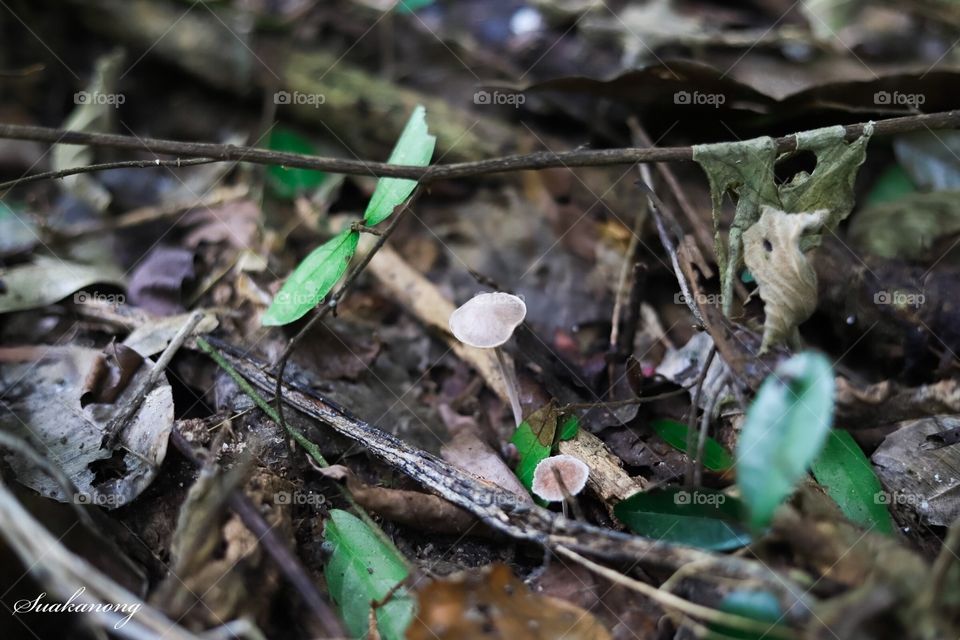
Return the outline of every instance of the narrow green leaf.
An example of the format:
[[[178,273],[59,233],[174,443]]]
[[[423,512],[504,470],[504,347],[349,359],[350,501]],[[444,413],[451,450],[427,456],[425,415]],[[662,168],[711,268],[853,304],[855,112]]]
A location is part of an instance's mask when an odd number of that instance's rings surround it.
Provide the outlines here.
[[[887,534],[893,533],[893,522],[885,504],[876,498],[884,490],[870,463],[859,446],[848,432],[836,429],[831,431],[821,453],[811,466],[811,470],[817,481],[837,503],[844,514],[851,521]]]
[[[677,421],[665,419],[651,421],[651,426],[660,438],[675,448],[686,453],[688,426]],[[711,471],[720,472],[729,470],[734,464],[733,458],[719,442],[707,436],[704,447],[703,456],[703,466]]]
[[[531,489],[535,469],[539,462],[550,456],[552,450],[557,429],[558,418],[556,403],[552,401],[528,416],[517,428],[510,442],[516,446],[519,457],[519,462],[515,471],[518,478],[527,489]]]
[[[279,326],[291,323],[302,317],[324,298],[344,274],[356,250],[359,238],[359,232],[347,229],[317,248],[302,261],[286,281],[263,316],[262,326]]]
[[[737,476],[743,499],[749,509],[751,526],[758,529],[769,524],[776,509],[792,492],[822,448],[830,429],[833,414],[834,382],[831,366],[824,356],[809,351],[794,356],[779,366],[775,373],[765,380],[748,412],[736,451]]]
[[[316,188],[326,180],[327,175],[320,171],[298,168],[289,168],[282,166],[272,165],[267,168],[267,184],[276,195],[282,198],[291,199]],[[310,141],[294,131],[286,128],[278,127],[272,131],[269,139],[268,148],[275,151],[315,155],[317,150]]]
[[[419,104],[410,117],[388,160],[390,164],[421,166],[428,165],[433,154],[436,143],[436,137],[429,134],[425,118],[425,108]],[[364,221],[369,226],[375,226],[389,217],[397,206],[403,203],[416,187],[417,181],[398,178],[380,178],[364,214]]]
[[[385,545],[367,525],[351,514],[342,510],[332,510],[324,530],[324,539],[333,548],[324,572],[331,597],[338,607],[349,634],[355,638],[367,638],[371,602],[382,600],[398,583],[407,578],[409,572],[403,559]],[[405,588],[396,589],[390,601],[376,611],[379,635],[386,640],[401,640],[414,614],[414,601]]]
[[[626,526],[636,533],[645,537],[720,551],[735,549],[747,545],[751,540],[751,534],[742,526],[743,507],[740,501],[719,491],[702,488],[691,490],[671,487],[634,494],[615,506],[614,513]]]
[[[707,636],[708,640],[734,638],[738,640],[763,640],[780,636],[774,632],[778,628],[786,630],[784,626],[777,624],[783,619],[783,613],[779,602],[774,594],[763,591],[739,590],[727,594],[719,605],[719,610],[761,622],[770,624],[770,629],[763,633],[731,628],[717,623],[711,623],[707,625],[714,633]]]

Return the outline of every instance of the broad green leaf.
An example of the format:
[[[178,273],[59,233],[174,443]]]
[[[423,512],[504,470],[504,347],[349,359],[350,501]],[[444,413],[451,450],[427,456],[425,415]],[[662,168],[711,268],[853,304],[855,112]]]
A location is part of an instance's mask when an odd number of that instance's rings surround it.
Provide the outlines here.
[[[675,420],[663,419],[651,421],[651,426],[658,436],[670,445],[682,452],[687,453],[688,426]],[[717,472],[723,472],[729,470],[734,464],[733,458],[719,442],[708,436],[704,445],[702,462],[705,468]]]
[[[849,229],[849,236],[856,249],[877,257],[911,260],[921,260],[932,253],[935,258],[942,257],[942,251],[934,250],[938,243],[944,242],[951,243],[953,236],[960,232],[960,191],[914,192],[892,202],[863,208],[853,216]]]
[[[317,248],[302,261],[286,281],[263,316],[262,326],[279,326],[291,323],[304,316],[324,298],[344,274],[356,250],[359,239],[359,232],[347,229]]]
[[[792,492],[796,483],[804,476],[822,448],[829,432],[833,415],[835,385],[831,366],[824,356],[810,351],[794,356],[776,368],[776,372],[765,380],[748,411],[736,451],[737,478],[743,500],[748,508],[751,525],[757,530],[769,524],[777,508]]]
[[[783,612],[777,598],[774,594],[763,591],[739,590],[727,594],[721,602],[718,609],[724,612],[737,615],[770,625],[770,629],[764,632],[759,631],[755,632],[740,629],[736,629],[715,623],[708,624],[709,630],[716,632],[707,636],[708,640],[732,638],[739,640],[768,640],[781,636],[773,631],[778,628],[787,629],[778,623],[783,619]]]
[[[394,550],[385,545],[365,523],[346,511],[336,509],[331,511],[324,530],[324,538],[332,548],[324,573],[332,600],[338,607],[349,634],[354,638],[367,638],[368,624],[372,602],[382,600],[397,584],[406,579],[409,573],[406,565]],[[414,601],[405,588],[399,588],[384,606],[378,608],[376,616],[379,635],[386,640],[401,640],[414,614]]]
[[[811,466],[811,470],[817,481],[837,503],[844,514],[851,521],[890,535],[893,531],[892,520],[885,504],[877,500],[883,489],[870,463],[859,446],[848,432],[834,429],[830,433],[823,450]]]
[[[845,140],[845,130],[839,126],[803,132],[796,135],[797,152],[809,151],[816,155],[817,165],[811,174],[801,171],[780,186],[775,183],[776,143],[772,138],[764,137],[739,142],[694,146],[693,156],[707,174],[710,185],[716,241],[716,251],[721,280],[721,297],[724,314],[729,315],[732,309],[735,278],[744,265],[746,232],[761,220],[762,207],[767,206],[791,214],[811,213],[825,210],[822,226],[806,227],[799,241],[800,251],[805,251],[819,244],[823,229],[833,229],[848,216],[854,205],[853,186],[859,167],[865,159],[866,147],[872,133],[872,125],[867,125],[861,138],[848,144]],[[722,203],[726,194],[731,192],[737,195],[735,216],[724,239]],[[781,286],[788,288],[795,284],[787,273]],[[774,342],[765,326],[765,346]],[[780,336],[794,334],[791,327]],[[794,320],[801,317],[789,314],[785,317]],[[753,275],[757,277],[756,270],[748,264]]]
[[[752,537],[742,524],[743,513],[742,502],[717,490],[701,488],[691,490],[671,487],[636,493],[614,506],[614,514],[632,531],[644,537],[720,551],[735,549],[750,543]]]
[[[428,133],[424,107],[418,105],[410,117],[388,160],[390,164],[422,166],[428,165],[433,154],[436,143],[436,137]],[[416,187],[417,181],[398,178],[380,178],[364,214],[364,221],[369,226],[375,226],[389,217],[397,206],[403,203]]]
[[[325,173],[314,170],[298,168],[287,168],[283,166],[272,165],[267,168],[268,185],[275,194],[282,198],[290,199],[303,194],[316,188],[325,181],[327,177]],[[310,141],[294,131],[286,128],[277,127],[271,132],[268,146],[270,150],[311,155],[316,154],[316,149]]]
[[[519,457],[519,462],[515,471],[518,478],[525,487],[530,490],[537,463],[550,456],[557,431],[558,416],[556,403],[552,401],[529,416],[519,425],[511,439],[511,443],[516,446]]]
[[[880,174],[866,196],[863,205],[868,207],[890,203],[910,194],[916,192],[916,187],[905,170],[898,164],[892,164]]]

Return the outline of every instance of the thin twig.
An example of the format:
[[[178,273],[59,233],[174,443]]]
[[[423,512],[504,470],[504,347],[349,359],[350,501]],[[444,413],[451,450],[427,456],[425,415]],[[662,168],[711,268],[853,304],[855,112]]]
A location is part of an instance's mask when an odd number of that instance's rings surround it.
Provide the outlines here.
[[[695,474],[694,470],[695,466],[694,437],[697,412],[704,384],[708,371],[717,352],[716,345],[712,344],[705,361],[704,365],[697,378],[694,395],[692,396],[690,412],[688,418],[688,429],[686,446],[688,459],[685,478],[685,482],[687,486],[693,487]]]
[[[641,404],[672,397],[689,392],[685,387],[680,389],[656,395],[650,396],[637,397],[623,400],[604,402],[584,403],[572,403],[564,405],[558,408],[561,413],[573,410],[607,409]]]
[[[204,316],[201,311],[194,311],[170,342],[140,385],[131,396],[129,401],[115,417],[105,426],[101,447],[108,449],[112,448],[128,423],[139,410],[145,399],[159,382],[165,370],[177,352],[184,344]]]
[[[692,486],[696,487],[701,485],[702,481],[703,459],[703,453],[705,446],[710,421],[713,414],[722,398],[721,392],[726,385],[730,374],[729,369],[725,368],[717,380],[715,386],[716,392],[704,408],[704,412],[701,417],[700,428],[696,449],[692,458],[694,470],[693,481]],[[715,346],[713,350],[715,353]]]
[[[0,183],[0,190],[7,190],[16,186],[48,179],[59,179],[73,175],[122,168],[173,167],[180,167],[214,163],[222,160],[210,158],[192,158],[180,160],[179,158],[175,160],[131,160],[87,165],[60,170],[43,172]]]
[[[349,274],[341,286],[330,298],[328,302],[315,312],[311,318],[289,342],[276,362],[276,375],[275,404],[279,424],[284,425],[282,401],[282,386],[285,369],[288,361],[295,347],[303,337],[327,315],[335,311],[339,303],[350,290],[359,276],[365,269],[372,259],[386,243],[389,238],[409,211],[421,191],[418,186],[413,192],[399,212],[395,213],[389,225],[379,236],[376,242],[354,269]]]
[[[629,148],[595,150],[584,149],[562,152],[541,152],[468,162],[434,165],[426,167],[306,155],[226,144],[171,141],[113,134],[85,132],[24,125],[0,124],[0,138],[31,140],[56,144],[73,144],[126,149],[147,150],[153,153],[214,159],[218,161],[236,161],[320,170],[334,173],[415,179],[421,183],[512,171],[565,167],[626,165],[636,163],[693,161],[693,147]],[[888,119],[874,123],[874,136],[884,136],[931,129],[955,128],[960,126],[960,110],[914,115]],[[795,133],[775,139],[777,154],[796,151],[797,139]],[[845,140],[859,139],[868,122],[845,125]]]
[[[257,391],[231,364],[227,359],[208,342],[202,338],[197,338],[196,345],[211,357],[217,365],[221,367],[247,396],[269,417],[286,431],[307,453],[312,460],[322,467],[330,466],[317,445],[308,438],[298,429],[283,421],[273,406],[268,403]],[[357,503],[347,487],[340,483],[336,483],[337,488],[356,514],[384,543],[387,547],[394,550],[397,556],[407,563],[405,556],[396,548],[393,542],[373,520],[362,506]]]
[[[776,625],[721,611],[691,602],[680,597],[629,577],[595,562],[563,546],[557,546],[556,552],[578,563],[610,581],[641,593],[663,606],[693,617],[747,632],[763,634],[762,637],[795,639],[799,637],[793,630],[785,629]]]

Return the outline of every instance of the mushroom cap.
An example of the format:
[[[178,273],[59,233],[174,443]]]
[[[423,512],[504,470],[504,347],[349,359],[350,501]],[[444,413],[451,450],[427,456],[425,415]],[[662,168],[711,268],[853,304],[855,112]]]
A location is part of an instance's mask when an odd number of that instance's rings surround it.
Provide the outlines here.
[[[500,292],[478,294],[455,310],[449,318],[449,327],[454,336],[461,342],[470,346],[481,348],[490,348],[499,347],[510,339],[514,330],[525,319],[526,309],[524,301],[515,295]]]
[[[589,473],[589,467],[581,459],[565,454],[544,458],[535,468],[531,489],[533,493],[544,500],[551,502],[562,501],[564,497],[564,493],[558,483],[554,471],[557,470],[569,495],[576,495],[582,491],[586,484]]]

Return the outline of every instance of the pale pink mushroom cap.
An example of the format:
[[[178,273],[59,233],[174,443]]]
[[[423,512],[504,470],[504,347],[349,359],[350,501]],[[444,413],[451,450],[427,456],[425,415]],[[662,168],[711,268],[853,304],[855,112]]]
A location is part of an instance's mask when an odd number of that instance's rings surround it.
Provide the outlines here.
[[[509,340],[515,329],[525,319],[526,309],[524,301],[515,295],[499,292],[478,294],[455,310],[449,318],[449,327],[454,336],[461,342],[467,345],[480,348],[490,348],[499,347]]]
[[[554,470],[557,470],[569,495],[576,495],[582,491],[586,484],[589,473],[589,467],[580,459],[566,454],[562,454],[546,458],[539,463],[535,469],[531,488],[534,494],[549,502],[555,502],[564,500],[563,491],[558,484]]]

